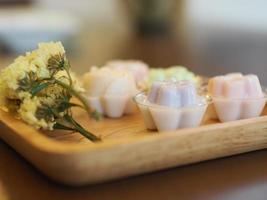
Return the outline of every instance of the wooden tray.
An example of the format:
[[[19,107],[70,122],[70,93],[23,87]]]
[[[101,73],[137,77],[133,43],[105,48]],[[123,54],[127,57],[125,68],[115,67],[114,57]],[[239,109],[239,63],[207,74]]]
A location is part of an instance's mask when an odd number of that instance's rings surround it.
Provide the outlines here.
[[[220,124],[216,121],[209,120],[207,116],[201,127],[179,130],[172,132],[159,134],[156,132],[147,131],[144,126],[142,119],[139,113],[119,119],[105,119],[99,123],[89,119],[84,112],[75,111],[76,116],[83,125],[89,130],[98,135],[101,135],[104,141],[97,144],[91,142],[76,133],[58,132],[40,132],[27,125],[21,121],[16,119],[8,113],[0,111],[0,137],[10,145],[30,162],[45,174],[51,178],[59,182],[71,185],[80,185],[105,181],[139,174],[187,164],[251,151],[266,148],[267,146],[267,115],[266,107],[262,117]]]

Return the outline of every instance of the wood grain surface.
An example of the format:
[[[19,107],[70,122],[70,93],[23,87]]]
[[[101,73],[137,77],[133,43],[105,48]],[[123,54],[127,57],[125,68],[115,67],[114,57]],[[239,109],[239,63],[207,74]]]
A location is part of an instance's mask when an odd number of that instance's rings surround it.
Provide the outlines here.
[[[173,132],[163,133],[152,132],[146,130],[139,112],[133,115],[126,116],[120,119],[105,119],[100,122],[90,120],[84,113],[77,110],[75,116],[88,130],[102,137],[104,142],[98,143],[92,143],[81,136],[77,133],[57,132],[41,132],[36,130],[5,112],[0,111],[1,127],[0,137],[10,145],[18,152],[45,174],[56,181],[71,185],[81,185],[89,183],[95,183],[120,178],[187,164],[251,151],[267,148],[267,117],[264,112],[262,117],[220,124],[216,121],[211,121],[207,115],[201,126],[197,128],[182,129]]]

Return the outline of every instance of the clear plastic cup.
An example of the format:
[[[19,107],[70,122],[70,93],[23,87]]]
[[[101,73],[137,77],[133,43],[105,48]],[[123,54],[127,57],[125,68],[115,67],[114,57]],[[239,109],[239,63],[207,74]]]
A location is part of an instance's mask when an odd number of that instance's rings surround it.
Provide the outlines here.
[[[205,96],[198,97],[197,104],[191,106],[178,108],[170,107],[151,103],[147,99],[147,93],[143,92],[138,94],[134,97],[134,100],[141,112],[147,129],[153,130],[164,131],[171,131],[182,128],[196,127],[199,126],[202,121],[208,105],[210,103],[210,99]]]

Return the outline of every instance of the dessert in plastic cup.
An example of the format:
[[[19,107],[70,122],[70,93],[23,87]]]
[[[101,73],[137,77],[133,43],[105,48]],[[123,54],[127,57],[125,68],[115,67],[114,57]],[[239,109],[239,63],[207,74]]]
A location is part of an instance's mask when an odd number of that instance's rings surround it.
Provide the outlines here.
[[[260,82],[257,76],[252,74],[248,75],[243,75],[240,73],[233,73],[223,76],[217,76],[211,79],[208,84],[208,92],[212,98],[214,108],[218,118],[221,122],[225,122],[256,117],[258,117],[262,112],[264,108],[266,102],[266,98],[265,94],[262,89]]]
[[[93,67],[90,72],[86,73],[83,78],[83,85],[86,90],[88,103],[91,108],[103,114],[108,117],[114,118],[118,118],[126,114],[131,114],[136,110],[136,106],[133,101],[132,98],[138,93],[133,76],[129,73],[122,71],[115,70],[105,67],[99,68]]]
[[[147,94],[143,92],[136,95],[134,99],[140,110],[143,116],[144,121],[147,128],[151,130],[166,131],[170,131],[175,130],[180,128],[195,127],[201,123],[209,102],[207,98],[203,96],[199,96],[193,83],[189,81],[161,81],[157,82],[153,82],[152,86]]]

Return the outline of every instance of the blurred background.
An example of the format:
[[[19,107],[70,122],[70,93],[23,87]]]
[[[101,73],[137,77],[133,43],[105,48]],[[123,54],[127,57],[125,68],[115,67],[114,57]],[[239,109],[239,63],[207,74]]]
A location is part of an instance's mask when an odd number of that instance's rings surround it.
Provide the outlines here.
[[[259,75],[262,82],[267,85],[267,50],[267,0],[149,0],[65,0],[0,0],[0,66],[4,67],[13,60],[16,55],[36,48],[38,42],[45,41],[62,41],[67,50],[67,54],[76,72],[81,73],[88,70],[91,65],[102,65],[112,59],[140,59],[146,62],[152,67],[166,67],[177,64],[186,66],[194,72],[208,76],[223,73],[238,71],[245,73],[255,73]]]

